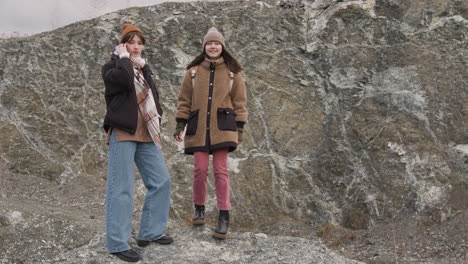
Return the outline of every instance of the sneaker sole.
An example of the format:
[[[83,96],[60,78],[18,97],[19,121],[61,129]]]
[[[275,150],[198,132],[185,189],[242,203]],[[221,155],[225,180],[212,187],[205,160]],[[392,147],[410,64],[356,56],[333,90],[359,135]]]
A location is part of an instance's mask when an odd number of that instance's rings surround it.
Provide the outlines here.
[[[173,243],[173,240],[160,240],[162,241],[157,240],[153,242],[156,243],[163,245],[168,245]]]
[[[163,245],[168,245],[173,243],[173,240],[160,240],[162,241],[157,240],[155,241],[138,241],[137,244],[139,247],[145,247],[149,245],[151,243],[157,243]]]
[[[126,261],[127,262],[137,262],[141,260],[141,258],[136,259],[130,258],[120,255],[114,254],[116,253],[110,253],[113,255],[117,257],[122,260]]]

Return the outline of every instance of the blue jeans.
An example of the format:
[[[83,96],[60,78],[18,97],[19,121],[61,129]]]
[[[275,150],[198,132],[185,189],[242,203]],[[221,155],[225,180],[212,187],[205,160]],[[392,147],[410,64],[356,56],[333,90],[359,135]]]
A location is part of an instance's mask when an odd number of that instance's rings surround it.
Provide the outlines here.
[[[163,236],[168,220],[170,197],[170,177],[162,152],[153,142],[147,143],[128,141],[117,142],[114,130],[110,138],[107,180],[106,207],[106,246],[109,253],[120,252],[130,249],[128,242],[131,234],[133,207],[134,175],[134,163],[136,163],[147,191],[145,198],[138,237],[139,240],[145,240],[149,241],[157,239]]]

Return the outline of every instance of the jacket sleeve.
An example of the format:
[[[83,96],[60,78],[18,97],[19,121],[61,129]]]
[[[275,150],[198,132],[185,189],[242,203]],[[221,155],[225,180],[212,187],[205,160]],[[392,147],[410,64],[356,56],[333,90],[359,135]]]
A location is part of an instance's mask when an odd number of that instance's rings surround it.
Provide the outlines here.
[[[124,92],[131,87],[131,83],[134,77],[132,65],[131,61],[127,57],[122,59],[117,59],[115,63],[112,61],[105,64],[102,68],[102,77],[105,83],[111,85],[106,85],[107,89],[106,90],[106,96],[112,96],[116,94]]]
[[[191,111],[192,101],[192,92],[193,90],[191,77],[190,70],[186,71],[183,82],[180,88],[178,100],[178,104],[176,112],[176,120],[179,121],[188,120]]]
[[[246,123],[248,118],[247,101],[247,94],[245,84],[243,79],[239,72],[237,73],[234,78],[233,86],[231,92],[231,98],[235,113],[236,113],[236,121],[238,124],[238,127],[240,123]]]

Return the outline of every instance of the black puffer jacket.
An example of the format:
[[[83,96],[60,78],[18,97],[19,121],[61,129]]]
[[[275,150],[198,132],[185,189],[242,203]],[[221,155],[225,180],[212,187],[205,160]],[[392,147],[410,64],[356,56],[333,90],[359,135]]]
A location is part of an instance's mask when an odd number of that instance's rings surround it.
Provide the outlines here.
[[[105,97],[107,110],[106,113],[103,126],[105,131],[108,132],[109,128],[118,128],[127,132],[134,134],[136,131],[138,115],[138,109],[135,89],[134,84],[134,76],[133,65],[129,58],[121,58],[113,54],[111,60],[102,67],[102,76],[105,86]],[[163,112],[159,102],[159,95],[151,76],[154,75],[147,64],[142,69],[143,75],[152,90],[158,112],[162,116]]]

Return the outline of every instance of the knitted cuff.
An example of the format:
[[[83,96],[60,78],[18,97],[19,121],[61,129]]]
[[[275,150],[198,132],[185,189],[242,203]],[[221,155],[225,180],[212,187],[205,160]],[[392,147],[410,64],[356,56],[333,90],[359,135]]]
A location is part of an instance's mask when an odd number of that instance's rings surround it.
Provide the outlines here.
[[[236,122],[236,126],[239,128],[243,128],[245,124],[245,122],[237,121]]]
[[[185,123],[186,125],[188,121],[187,119],[180,118],[176,118],[176,122],[179,123],[183,123],[185,127]]]
[[[120,59],[125,58],[130,58],[130,55],[128,51],[124,52],[120,54],[119,53],[119,57]]]
[[[186,123],[181,122],[177,122],[176,127],[176,129],[182,129],[182,131],[185,127]]]

